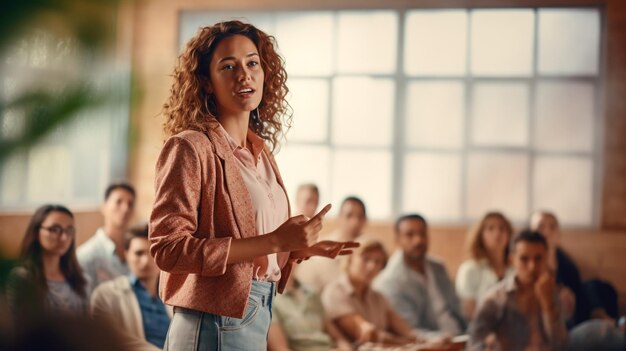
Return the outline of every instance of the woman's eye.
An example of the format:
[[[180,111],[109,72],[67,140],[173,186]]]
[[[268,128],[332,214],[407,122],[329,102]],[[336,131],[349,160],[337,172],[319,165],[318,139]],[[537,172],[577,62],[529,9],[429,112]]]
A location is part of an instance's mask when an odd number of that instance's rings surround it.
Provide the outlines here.
[[[257,66],[258,66],[259,63],[256,61],[250,61],[248,65],[252,67]]]
[[[232,70],[234,67],[234,65],[228,64],[226,65],[225,65],[221,68],[224,70]]]

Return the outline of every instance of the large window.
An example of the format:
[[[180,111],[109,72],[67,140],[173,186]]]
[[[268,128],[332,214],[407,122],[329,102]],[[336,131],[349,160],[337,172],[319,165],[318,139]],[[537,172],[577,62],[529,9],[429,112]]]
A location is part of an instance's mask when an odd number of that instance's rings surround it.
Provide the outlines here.
[[[597,223],[601,124],[599,101],[601,29],[601,13],[595,8],[529,8],[520,9],[378,10],[283,12],[183,12],[181,16],[180,47],[201,27],[224,19],[243,18],[276,37],[289,74],[290,100],[294,110],[293,127],[277,158],[290,192],[303,182],[315,182],[320,186],[323,201],[338,204],[345,195],[355,194],[365,199],[372,218],[387,219],[404,212],[421,212],[436,223],[457,224],[474,220],[489,210],[500,210],[517,222],[524,222],[534,209],[554,210],[566,226],[589,226]]]

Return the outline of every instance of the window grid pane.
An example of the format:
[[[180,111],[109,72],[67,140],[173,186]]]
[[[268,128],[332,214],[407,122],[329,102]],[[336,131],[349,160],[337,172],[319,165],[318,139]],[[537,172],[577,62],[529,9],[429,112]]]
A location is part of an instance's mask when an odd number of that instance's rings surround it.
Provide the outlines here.
[[[337,77],[333,83],[333,111],[331,116],[333,132],[332,140],[335,145],[384,146],[390,146],[392,138],[392,126],[393,120],[395,87],[392,79],[375,79],[367,77]]]
[[[332,176],[332,184],[333,204],[339,204],[347,196],[355,195],[361,197],[366,204],[370,218],[390,218],[391,214],[391,151],[360,151],[336,149],[333,153]]]
[[[336,204],[346,195],[355,193],[365,199],[373,218],[390,218],[392,209],[422,212],[435,221],[462,223],[473,221],[489,209],[499,209],[516,221],[525,223],[528,213],[539,206],[562,211],[564,225],[591,225],[593,220],[593,170],[594,166],[595,86],[599,69],[600,18],[598,9],[528,8],[524,9],[434,10],[374,10],[310,12],[247,13],[248,17],[259,21],[264,29],[275,35],[287,62],[294,113],[294,127],[278,159],[291,192],[297,182],[314,181],[320,185],[323,197]],[[558,197],[575,185],[585,187],[584,194],[588,208],[567,208],[562,201],[549,202],[545,190],[560,170],[577,168],[581,172],[549,197]],[[569,37],[586,25],[586,42],[574,48]],[[560,25],[572,29],[558,46],[553,44]],[[401,146],[396,145],[394,130],[403,133]],[[584,74],[587,79],[584,83],[566,77]],[[403,31],[403,43],[398,43],[398,29]],[[399,112],[404,125],[397,129]],[[566,65],[558,58],[569,54]],[[310,48],[312,44],[317,55],[309,56]],[[398,160],[399,168],[392,168],[393,159]],[[304,40],[308,50],[299,46]],[[449,187],[441,187],[445,179]],[[403,175],[393,176],[400,169]],[[402,180],[393,185],[392,179]]]
[[[526,147],[528,144],[529,102],[529,87],[527,83],[509,82],[476,82],[473,88],[473,100],[471,117],[472,121],[471,132],[471,140],[473,145],[498,147],[496,146]]]
[[[465,87],[462,81],[412,81],[408,83],[406,95],[407,99],[406,115],[405,119],[406,127],[405,131],[406,145],[414,147],[453,149],[461,149],[463,145],[464,113],[465,107]]]
[[[338,73],[374,73],[387,74],[394,73],[396,68],[397,42],[397,13],[392,11],[343,11],[338,13],[337,54]]]
[[[467,11],[463,10],[428,11],[417,10],[407,12],[405,22],[405,32],[404,49],[405,53],[404,64],[405,73],[409,75],[425,75],[429,76],[442,75],[451,75],[460,76],[466,74],[467,50]]]
[[[471,32],[471,70],[473,75],[482,76],[532,76],[532,70],[534,17],[534,10],[522,9],[518,10],[471,10],[471,21],[472,25]]]
[[[600,29],[600,15],[598,9],[539,9],[539,18],[538,69],[540,74],[555,75],[597,75],[599,66]]]
[[[436,221],[457,221],[462,215],[461,195],[462,191],[462,168],[461,155],[454,153],[447,154],[439,153],[411,152],[404,159],[403,209],[405,213],[413,212],[422,213],[430,219]]]

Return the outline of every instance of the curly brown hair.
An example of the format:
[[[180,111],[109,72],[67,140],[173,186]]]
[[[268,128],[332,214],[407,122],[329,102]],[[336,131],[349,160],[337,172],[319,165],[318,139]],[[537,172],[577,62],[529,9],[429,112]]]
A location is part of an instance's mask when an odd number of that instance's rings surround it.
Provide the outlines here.
[[[164,132],[169,137],[185,130],[207,131],[207,118],[216,118],[217,112],[215,97],[206,90],[207,83],[211,80],[209,66],[216,47],[223,39],[235,35],[244,35],[256,45],[264,74],[263,96],[258,108],[258,114],[251,113],[249,127],[252,131],[271,145],[272,152],[279,146],[279,140],[290,126],[292,110],[286,99],[288,89],[286,85],[287,75],[284,65],[284,61],[276,51],[276,41],[274,37],[266,34],[252,25],[238,21],[227,21],[200,28],[196,36],[188,42],[184,51],[179,57],[173,73],[174,81],[170,90],[170,95],[161,112],[165,115]]]
[[[472,228],[468,234],[467,239],[467,249],[470,257],[477,260],[479,259],[488,258],[488,254],[484,242],[482,233],[485,229],[487,220],[495,218],[503,222],[509,235],[509,241],[513,233],[513,228],[511,223],[501,212],[488,212],[475,227]],[[507,245],[503,254],[505,258],[508,256],[509,245]]]

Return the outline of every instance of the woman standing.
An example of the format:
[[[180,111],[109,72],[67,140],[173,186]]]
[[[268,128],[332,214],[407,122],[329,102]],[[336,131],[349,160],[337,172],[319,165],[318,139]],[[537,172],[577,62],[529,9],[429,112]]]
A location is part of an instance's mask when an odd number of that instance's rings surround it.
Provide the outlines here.
[[[156,165],[156,198],[150,220],[151,252],[161,270],[161,297],[165,303],[175,306],[165,348],[173,350],[196,350],[265,349],[271,317],[271,304],[277,288],[281,292],[289,276],[293,263],[315,255],[334,257],[340,254],[348,254],[355,243],[317,242],[317,235],[322,226],[322,218],[330,208],[329,204],[311,219],[301,216],[289,218],[289,205],[282,179],[269,147],[275,149],[289,119],[289,107],[285,99],[287,93],[286,76],[282,60],[275,50],[274,39],[251,25],[236,21],[229,21],[202,28],[188,43],[174,71],[174,81],[169,99],[164,107],[166,140]]]
[[[7,299],[17,324],[37,321],[42,318],[42,313],[57,313],[77,315],[86,315],[87,311],[88,291],[87,282],[78,263],[75,252],[75,231],[73,213],[68,209],[59,205],[44,205],[38,209],[32,217],[21,245],[20,265],[11,271],[7,287]]]

